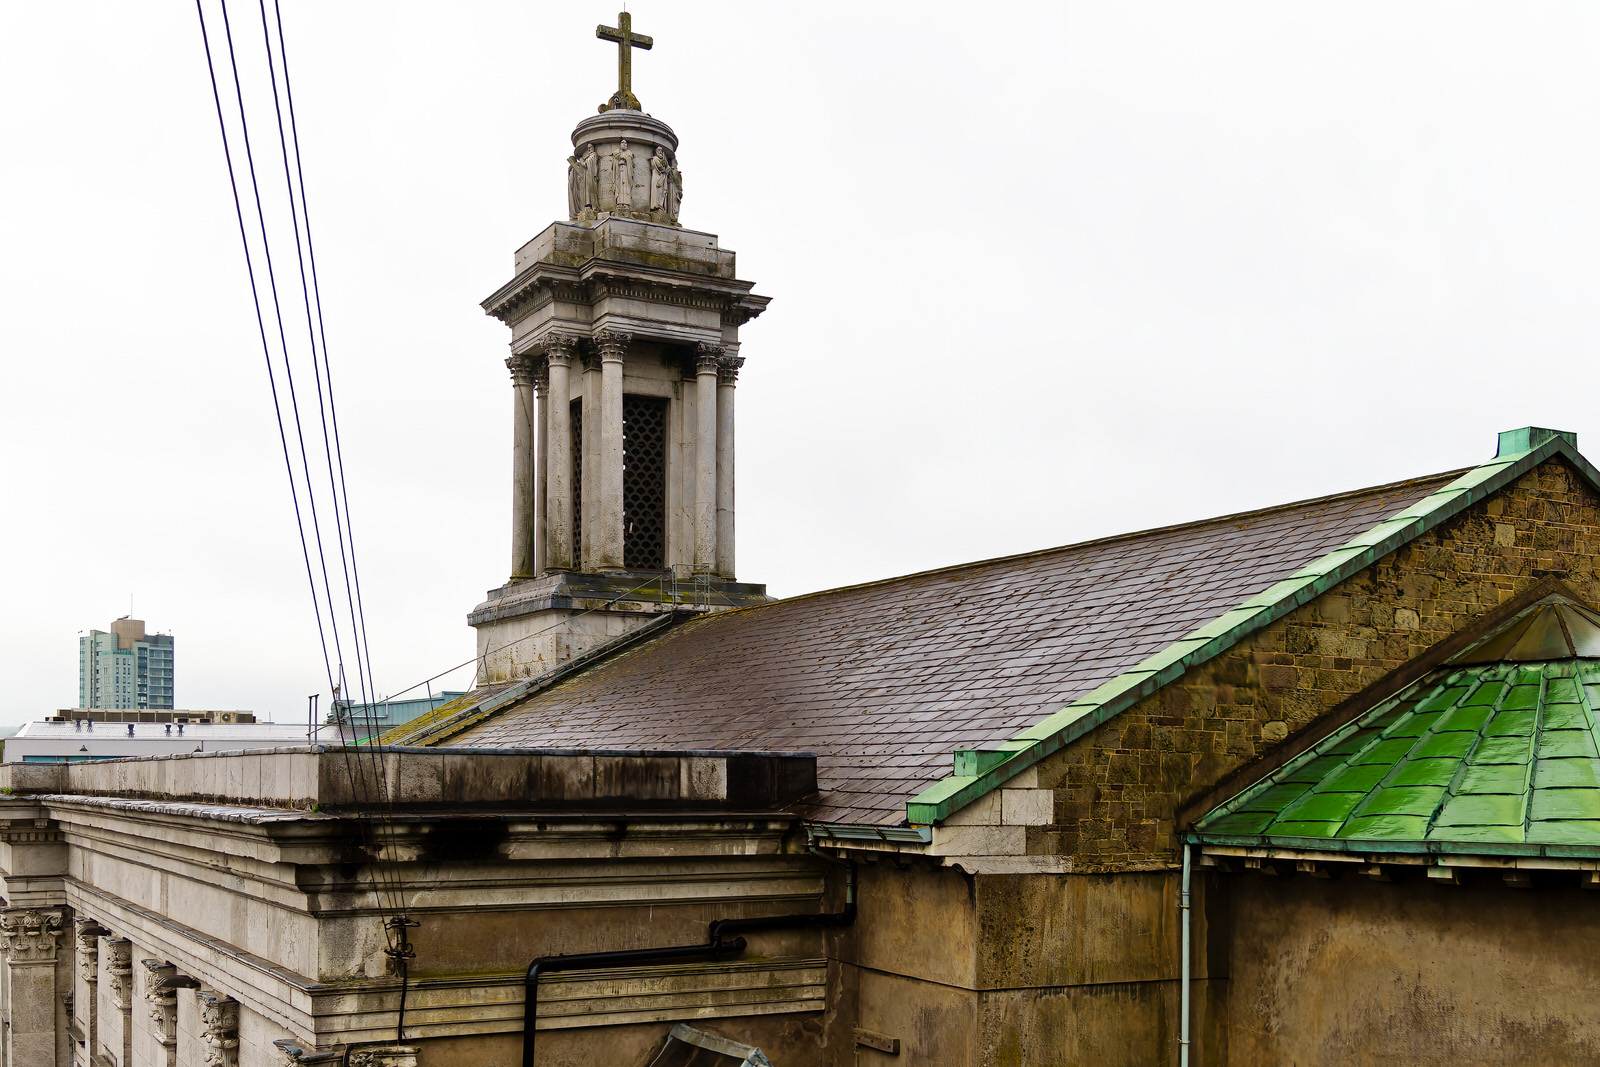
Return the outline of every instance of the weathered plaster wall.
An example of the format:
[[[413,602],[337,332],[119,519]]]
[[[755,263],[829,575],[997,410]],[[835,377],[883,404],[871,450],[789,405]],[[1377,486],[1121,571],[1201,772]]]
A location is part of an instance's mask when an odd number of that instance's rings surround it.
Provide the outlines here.
[[[1029,852],[1070,855],[1075,871],[1151,869],[1176,863],[1176,812],[1185,804],[1403,664],[1546,577],[1559,577],[1585,598],[1600,601],[1600,500],[1562,460],[1551,460],[1487,501],[1481,502],[1120,714],[1039,765],[1039,785],[1056,790],[1056,826],[1029,828]]]
[[[845,974],[837,1015],[830,1014],[826,1064],[958,1065],[1016,1067],[1077,1063],[1141,1065],[1176,1059],[1179,1024],[1178,880],[1171,873],[969,875],[953,868],[899,867],[887,861],[863,866],[860,878],[860,917],[837,947]],[[1220,1056],[1212,990],[1226,974],[1225,936],[1209,934],[1214,926],[1225,932],[1228,916],[1208,891],[1214,876],[1201,875],[1194,882],[1195,944],[1218,946],[1210,957],[1198,950],[1193,963],[1196,1047]],[[900,1041],[896,1056],[863,1046],[847,1055],[854,1026]]]
[[[1464,886],[1430,884],[1418,875],[1397,883],[1238,874],[1231,880],[1233,972],[1226,1007],[1230,1067],[1287,1064],[1315,1067],[1361,1063],[1391,1063],[1422,1067],[1471,1067],[1475,1065],[1565,1065],[1600,1062],[1600,1018],[1594,1011],[1600,988],[1593,947],[1600,939],[1600,899],[1576,887],[1509,889],[1492,873]]]

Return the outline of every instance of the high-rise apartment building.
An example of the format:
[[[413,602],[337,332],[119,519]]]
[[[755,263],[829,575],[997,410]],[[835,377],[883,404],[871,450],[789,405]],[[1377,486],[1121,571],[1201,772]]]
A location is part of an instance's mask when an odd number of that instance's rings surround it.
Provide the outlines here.
[[[80,639],[80,671],[79,706],[87,708],[152,709],[174,709],[173,684],[174,680],[173,639],[171,635],[146,635],[143,620],[124,617],[113,622],[109,632],[92,630]]]

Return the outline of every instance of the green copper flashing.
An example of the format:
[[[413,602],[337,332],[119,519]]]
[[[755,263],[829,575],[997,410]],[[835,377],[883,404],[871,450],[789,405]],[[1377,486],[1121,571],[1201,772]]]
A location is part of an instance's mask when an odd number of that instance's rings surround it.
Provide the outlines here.
[[[1191,668],[1203,664],[1477,502],[1493,494],[1551,458],[1562,456],[1600,493],[1600,472],[1577,451],[1575,434],[1529,427],[1501,434],[1496,458],[1468,471],[1444,487],[1375,526],[1194,631],[990,751],[1005,751],[1014,741],[1027,743],[976,775],[948,776],[907,802],[908,823],[931,824],[949,816],[1152,693]],[[1525,450],[1507,451],[1519,441],[1533,442]]]
[[[1564,439],[1576,450],[1577,438],[1575,433],[1531,426],[1499,433],[1497,455],[1514,455],[1529,451],[1556,437]]]

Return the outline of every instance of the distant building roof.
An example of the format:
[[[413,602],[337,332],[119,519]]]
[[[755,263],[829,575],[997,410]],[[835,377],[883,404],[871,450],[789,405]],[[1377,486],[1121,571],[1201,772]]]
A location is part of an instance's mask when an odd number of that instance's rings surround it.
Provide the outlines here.
[[[817,751],[820,796],[807,817],[828,822],[896,825],[905,819],[907,799],[950,773],[953,750],[997,745],[1141,661],[1451,481],[1455,472],[1251,512],[819,593],[695,618],[619,653],[462,731],[396,731],[395,743],[448,739],[451,745],[682,749],[767,748]],[[480,689],[461,703],[493,694]]]

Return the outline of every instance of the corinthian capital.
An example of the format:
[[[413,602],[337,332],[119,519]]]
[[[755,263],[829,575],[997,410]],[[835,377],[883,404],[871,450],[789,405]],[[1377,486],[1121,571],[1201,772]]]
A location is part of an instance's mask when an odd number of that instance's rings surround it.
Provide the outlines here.
[[[541,346],[548,362],[562,366],[570,366],[573,358],[579,353],[580,338],[565,334],[552,334],[541,340]]]
[[[609,329],[604,329],[594,335],[593,341],[601,361],[621,361],[624,357],[626,350],[632,339],[631,333]]]
[[[696,366],[697,372],[714,371],[725,356],[727,346],[721,343],[704,341],[698,343],[696,347]]]
[[[55,961],[58,939],[63,931],[63,916],[59,910],[49,909],[17,908],[0,912],[0,939],[6,959],[12,963]]]
[[[515,386],[534,385],[543,368],[543,358],[530,352],[512,356],[505,361]]]
[[[736,381],[739,372],[745,361],[745,357],[734,355],[729,355],[719,358],[718,363],[719,384],[733,385]]]
[[[202,992],[199,999],[203,1042],[205,1046],[204,1061],[209,1067],[238,1067],[238,1047],[239,1003],[223,994]]]
[[[131,1002],[132,965],[131,956],[132,944],[127,939],[115,938],[106,941],[107,957],[106,963],[109,990],[112,1002],[119,1009],[126,1009]]]

